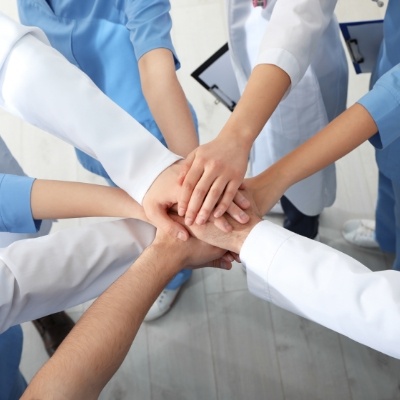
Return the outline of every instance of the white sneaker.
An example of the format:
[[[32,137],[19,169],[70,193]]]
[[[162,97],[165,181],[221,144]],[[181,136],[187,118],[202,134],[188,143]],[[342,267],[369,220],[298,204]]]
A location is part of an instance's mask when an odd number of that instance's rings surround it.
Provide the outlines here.
[[[362,219],[360,220],[350,220],[345,223],[343,227],[342,232],[343,236],[348,242],[357,246],[368,248],[380,248],[375,238],[375,220],[370,220]]]
[[[146,322],[154,320],[164,315],[170,310],[172,305],[182,286],[172,290],[164,289],[157,299],[152,305],[144,319]]]

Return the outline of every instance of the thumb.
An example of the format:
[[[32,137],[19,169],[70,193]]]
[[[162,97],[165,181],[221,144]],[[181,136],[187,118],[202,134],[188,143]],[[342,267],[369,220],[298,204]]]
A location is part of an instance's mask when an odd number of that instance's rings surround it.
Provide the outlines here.
[[[159,207],[151,211],[149,218],[154,225],[158,228],[169,234],[171,236],[180,240],[185,241],[189,239],[189,234],[187,230],[179,223],[171,219],[167,212],[168,211],[164,208]]]
[[[232,267],[232,262],[224,258],[219,258],[221,259],[218,259],[211,261],[209,266],[215,268],[227,270],[230,270]]]

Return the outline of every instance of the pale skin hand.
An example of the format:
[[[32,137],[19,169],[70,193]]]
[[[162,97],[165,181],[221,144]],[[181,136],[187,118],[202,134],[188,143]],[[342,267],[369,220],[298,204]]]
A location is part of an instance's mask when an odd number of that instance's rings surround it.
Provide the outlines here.
[[[179,223],[172,220],[168,215],[168,211],[178,200],[178,194],[181,187],[179,182],[179,178],[182,173],[182,161],[178,161],[163,171],[152,184],[143,199],[143,207],[147,217],[151,223],[174,238],[177,238],[185,242],[189,237],[188,231]]]
[[[374,135],[378,130],[374,120],[365,108],[359,104],[355,104],[344,112],[314,136],[259,175],[253,178],[245,180],[244,187],[248,189],[253,197],[261,215],[263,215],[272,208],[290,186],[326,167],[344,156]]]
[[[229,262],[215,260],[223,255],[224,251],[211,246],[192,238],[186,242],[182,242],[158,231],[155,240],[126,272],[98,298],[81,318],[50,360],[42,367],[32,380],[21,399],[38,399],[88,400],[97,399],[101,391],[117,370],[127,354],[141,324],[150,307],[168,282],[180,269],[193,265],[202,266],[206,263],[211,266],[226,269],[232,268]]]
[[[194,224],[187,227],[191,235],[209,244],[226,250],[230,252],[229,254],[237,261],[240,262],[238,255],[240,252],[243,242],[256,224],[261,221],[261,215],[254,196],[257,192],[258,188],[255,184],[252,190],[241,189],[240,192],[250,201],[250,206],[247,210],[249,217],[249,221],[245,224],[241,224],[228,215],[224,215],[232,227],[230,232],[221,231],[214,223],[214,217],[211,216],[209,221],[202,225]],[[171,213],[171,218],[183,224],[183,218],[175,214]],[[228,261],[232,261],[231,257]]]
[[[283,70],[273,65],[263,64],[255,67],[250,77],[245,90],[233,113],[216,139],[208,144],[201,146],[189,155],[186,161],[187,173],[183,181],[182,191],[179,197],[178,210],[180,216],[186,215],[185,221],[189,226],[195,221],[200,224],[208,220],[212,212],[214,216],[218,218],[226,212],[231,204],[244,177],[247,166],[247,160],[252,144],[290,86],[290,78]],[[238,222],[246,223],[249,218],[243,218],[243,214],[237,213],[232,215]],[[238,201],[238,206],[245,209],[242,203],[247,204],[243,199]]]

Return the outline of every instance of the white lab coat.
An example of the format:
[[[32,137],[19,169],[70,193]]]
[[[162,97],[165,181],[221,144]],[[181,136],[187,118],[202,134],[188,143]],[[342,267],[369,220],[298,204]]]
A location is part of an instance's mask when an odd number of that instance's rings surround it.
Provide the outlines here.
[[[49,45],[45,36],[39,29],[22,26],[0,12],[0,107],[79,148],[101,161],[112,179],[140,203],[155,178],[167,167],[180,158],[168,150],[136,121],[101,92],[90,79]],[[113,282],[154,238],[154,227],[132,220],[82,228],[35,239],[20,240],[10,245],[12,241],[21,239],[21,235],[1,234],[1,246],[10,246],[0,250],[0,332],[11,326],[59,311],[97,296]],[[48,233],[49,225],[44,223],[40,234]],[[2,149],[3,161],[7,165],[7,154]]]
[[[393,357],[400,358],[398,342],[400,331],[400,274],[393,270],[373,272],[352,258],[323,244],[300,236],[270,222],[264,221],[256,225],[245,240],[239,256],[247,269],[247,281],[250,292],[263,299],[349,337],[354,340]],[[155,228],[144,222],[131,219],[89,225],[77,228],[67,229],[36,239],[21,240],[0,251],[0,333],[10,326],[63,310],[96,297],[121,275],[152,241],[155,234]]]
[[[125,271],[154,239],[155,229],[152,225],[133,219],[115,221],[93,224],[64,230],[38,238],[20,240],[3,249],[0,249],[0,333],[16,324],[28,321],[66,309],[97,297]]]
[[[266,63],[277,65],[288,73],[291,79],[291,89],[275,111],[254,143],[250,156],[250,175],[257,175],[326,126],[329,121],[345,110],[347,90],[347,62],[340,40],[338,24],[333,14],[336,0],[271,0],[263,11],[262,7],[253,8],[251,0],[227,0],[229,43],[233,66],[240,89],[243,91],[254,65]],[[316,215],[334,202],[336,191],[335,167],[331,166],[292,186],[285,194],[300,211],[307,215]]]
[[[320,324],[374,349],[396,358],[400,358],[400,347],[398,342],[400,335],[400,272],[392,270],[373,272],[351,257],[323,244],[293,233],[267,221],[263,221],[254,227],[242,246],[240,257],[247,269],[247,279],[249,290],[257,296],[276,305]]]
[[[20,117],[26,121],[62,139],[101,161],[109,175],[117,185],[125,190],[136,200],[141,203],[145,194],[155,179],[162,171],[180,158],[168,150],[141,125],[100,91],[86,75],[70,63],[49,45],[45,35],[37,28],[25,27],[0,13],[0,107]]]
[[[45,39],[35,30],[40,40],[34,36],[29,28],[24,28],[0,14],[1,39],[0,44],[0,106],[72,143],[103,161],[113,179],[138,199],[142,197],[153,178],[177,158],[149,135],[118,135],[128,130],[141,129],[139,125],[98,91],[96,87],[78,70],[69,64],[45,43]],[[398,339],[400,332],[400,274],[395,271],[372,272],[353,259],[320,243],[301,237],[264,220],[253,229],[242,247],[240,256],[247,268],[248,285],[251,292],[275,304],[312,320],[386,354],[400,358]],[[98,296],[130,265],[153,240],[155,231],[152,226],[137,220],[120,220],[65,230],[39,238],[18,241],[0,251],[0,333],[13,325],[59,311]],[[157,164],[144,162],[156,154],[161,155]],[[130,159],[128,149],[137,149],[138,158]],[[108,139],[108,132],[114,132],[122,142]],[[139,172],[132,167],[141,167]]]

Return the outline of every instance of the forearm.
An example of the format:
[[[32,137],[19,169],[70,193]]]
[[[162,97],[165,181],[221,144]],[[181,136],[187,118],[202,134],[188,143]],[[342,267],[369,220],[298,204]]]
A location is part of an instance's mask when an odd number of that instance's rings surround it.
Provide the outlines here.
[[[172,52],[166,49],[156,49],[145,54],[139,61],[139,67],[143,91],[151,111],[167,143],[169,149],[175,153],[185,157],[194,149],[199,145],[198,140],[193,119],[184,93],[177,77]]]
[[[322,169],[344,156],[374,135],[378,129],[372,117],[364,107],[356,103],[338,117],[317,134],[293,151],[281,159],[268,169],[254,179],[256,183],[255,195],[257,205],[261,212],[266,212],[272,204],[268,204],[271,197],[276,196],[276,201],[285,192],[288,187]]]
[[[37,179],[33,184],[31,194],[31,206],[32,214],[34,219],[55,219],[68,218],[91,217],[124,217],[141,219],[145,218],[142,207],[125,192],[120,188],[75,182],[69,182],[50,180],[41,180]]]
[[[179,158],[168,150],[141,125],[100,91],[84,73],[71,64],[53,48],[25,31],[33,28],[23,27],[0,13],[0,21],[5,34],[0,46],[0,106],[30,123],[64,140],[99,160],[115,183],[126,191],[140,203],[148,189],[159,174]],[[21,29],[24,35],[18,39],[18,33]],[[60,109],[64,117],[60,119]]]
[[[290,86],[290,77],[280,68],[270,64],[260,64],[255,67],[250,77],[242,96],[230,117],[220,133],[221,138],[228,137],[232,140],[236,140],[242,148],[249,152],[254,141],[270,117]]]
[[[295,234],[267,221],[263,221],[253,228],[242,247],[240,255],[242,262],[247,266],[247,280],[250,291],[255,295],[274,304],[318,323],[392,357],[400,358],[398,339],[400,332],[399,295],[400,275],[395,271],[382,271],[374,272],[351,257],[323,244]]]
[[[146,313],[164,287],[180,267],[179,259],[174,259],[172,254],[167,260],[164,256],[166,249],[152,246],[146,249],[134,265],[100,296],[78,322],[75,328],[62,344],[55,354],[33,379],[22,399],[40,398],[45,394],[51,398],[57,398],[79,400],[97,399],[102,389],[119,367],[126,355]],[[107,329],[101,329],[107,321]]]

